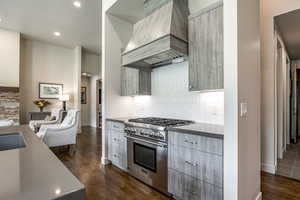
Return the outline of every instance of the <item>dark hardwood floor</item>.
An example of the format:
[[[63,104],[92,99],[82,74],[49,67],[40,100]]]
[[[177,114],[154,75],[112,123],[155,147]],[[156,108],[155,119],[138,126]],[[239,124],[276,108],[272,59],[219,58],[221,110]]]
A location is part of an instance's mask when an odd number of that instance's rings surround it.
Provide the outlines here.
[[[110,165],[104,166],[100,164],[101,150],[101,134],[99,129],[97,130],[93,128],[85,127],[83,129],[83,133],[78,136],[78,142],[75,155],[71,157],[66,149],[54,149],[55,153],[58,157],[86,187],[87,200],[167,200],[169,198],[147,186],[115,167]],[[279,176],[275,176],[267,173],[262,173],[262,184],[263,200],[300,200],[300,182],[295,180]]]
[[[300,198],[300,183],[299,181],[288,178],[281,176],[277,176],[262,172],[262,186],[263,200],[299,200]]]
[[[101,152],[101,136],[100,129],[97,130],[93,128],[83,127],[82,133],[78,137],[78,142],[75,155],[71,157],[66,149],[55,149],[53,150],[58,157],[86,187],[87,200],[167,200],[169,198],[147,186],[115,167],[110,165],[104,166],[100,164]]]

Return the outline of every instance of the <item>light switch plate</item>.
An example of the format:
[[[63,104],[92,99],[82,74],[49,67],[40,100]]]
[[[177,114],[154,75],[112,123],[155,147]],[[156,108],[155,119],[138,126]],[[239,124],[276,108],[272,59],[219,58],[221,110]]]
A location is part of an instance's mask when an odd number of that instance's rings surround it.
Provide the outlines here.
[[[240,102],[240,116],[242,117],[246,117],[248,112],[248,106],[246,102],[242,102],[241,104]]]

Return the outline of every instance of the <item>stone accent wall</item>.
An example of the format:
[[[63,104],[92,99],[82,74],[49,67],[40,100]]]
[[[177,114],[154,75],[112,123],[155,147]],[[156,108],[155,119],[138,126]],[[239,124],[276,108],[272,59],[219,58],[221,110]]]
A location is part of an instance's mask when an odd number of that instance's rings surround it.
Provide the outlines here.
[[[19,88],[12,88],[4,87],[0,87],[0,120],[12,120],[16,123],[18,124],[19,123],[20,111],[20,95]]]

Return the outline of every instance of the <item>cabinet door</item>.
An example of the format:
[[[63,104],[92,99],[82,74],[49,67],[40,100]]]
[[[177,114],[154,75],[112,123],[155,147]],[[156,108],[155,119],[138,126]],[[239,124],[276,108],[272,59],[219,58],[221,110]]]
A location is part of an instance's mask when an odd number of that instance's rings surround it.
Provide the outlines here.
[[[133,68],[126,67],[122,67],[121,70],[121,95],[124,96],[144,95],[150,95],[151,93],[151,71],[145,70],[146,71]]]
[[[125,137],[124,128],[124,124],[122,123],[108,121],[107,124],[106,128],[108,136],[108,159],[116,166],[124,170],[127,170],[127,141]]]
[[[109,121],[107,121],[106,124],[105,131],[106,129],[106,134],[108,138],[108,160],[112,160],[113,156],[112,158],[112,140],[111,127],[112,123]]]
[[[189,69],[189,90],[192,91],[210,90],[223,89],[224,85],[223,60],[223,5],[218,5],[218,6],[211,9],[212,10],[205,11],[196,16],[190,17],[189,24]]]
[[[138,94],[139,80],[139,70],[137,69],[126,67],[122,67],[121,70],[121,95],[124,96],[133,96]]]
[[[223,192],[222,188],[219,187],[205,182],[194,178],[172,169],[168,169],[168,191],[178,200],[222,200],[223,198]]]
[[[140,70],[139,75],[139,95],[151,95],[151,71],[148,71]]]
[[[168,167],[198,179],[207,183],[215,185],[221,188],[223,187],[223,157],[218,155],[205,152],[201,152],[197,150],[179,147],[171,145],[169,147],[168,158],[169,156],[168,163]]]

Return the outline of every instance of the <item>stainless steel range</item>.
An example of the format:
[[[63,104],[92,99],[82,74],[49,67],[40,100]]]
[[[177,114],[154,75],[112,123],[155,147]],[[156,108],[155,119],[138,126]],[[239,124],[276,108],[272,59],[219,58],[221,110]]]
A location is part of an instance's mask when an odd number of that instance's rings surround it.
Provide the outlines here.
[[[131,175],[151,186],[164,193],[168,195],[167,188],[167,173],[168,175],[167,166],[168,142],[167,127],[176,127],[186,125],[193,123],[193,121],[181,120],[176,119],[154,118],[138,118],[136,119],[131,119],[126,123],[125,127],[125,131],[127,139],[128,165],[128,170]]]

